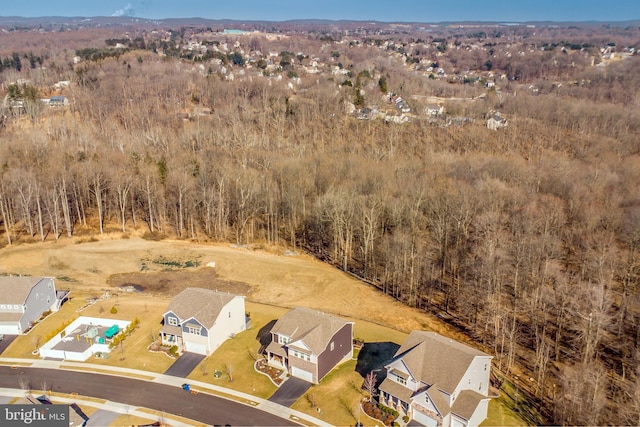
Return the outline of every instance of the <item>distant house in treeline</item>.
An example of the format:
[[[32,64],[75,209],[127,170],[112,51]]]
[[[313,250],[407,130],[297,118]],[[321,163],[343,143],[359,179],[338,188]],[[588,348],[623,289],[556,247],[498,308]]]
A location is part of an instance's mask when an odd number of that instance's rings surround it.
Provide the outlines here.
[[[487,121],[486,125],[488,129],[492,130],[496,130],[507,127],[508,122],[507,121],[499,112],[495,112],[493,113],[492,113]]]
[[[49,106],[54,107],[64,107],[69,105],[69,101],[67,97],[59,95],[55,95],[57,96],[51,96],[49,100]]]

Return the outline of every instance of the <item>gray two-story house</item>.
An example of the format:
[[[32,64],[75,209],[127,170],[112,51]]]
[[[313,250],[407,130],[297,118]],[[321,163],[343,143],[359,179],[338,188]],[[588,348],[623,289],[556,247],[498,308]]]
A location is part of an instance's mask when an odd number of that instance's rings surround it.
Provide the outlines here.
[[[12,276],[1,276],[0,281],[0,334],[16,335],[25,333],[44,313],[50,310],[55,312],[60,307],[53,278],[47,277]]]
[[[172,299],[163,317],[163,324],[160,333],[163,345],[177,346],[179,352],[185,351],[204,355],[208,355],[215,351],[227,338],[231,337],[247,328],[247,321],[245,309],[245,297],[207,289],[197,288],[187,288]]]
[[[317,383],[337,365],[351,358],[353,353],[353,323],[312,309],[297,307],[288,312],[277,321],[271,330],[272,341],[268,345],[265,350],[269,364],[286,369],[290,375],[312,383]]]

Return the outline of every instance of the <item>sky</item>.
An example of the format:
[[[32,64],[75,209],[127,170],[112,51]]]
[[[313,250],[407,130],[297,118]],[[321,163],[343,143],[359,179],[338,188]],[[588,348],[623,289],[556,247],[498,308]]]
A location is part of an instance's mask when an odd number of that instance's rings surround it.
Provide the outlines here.
[[[81,17],[102,16],[130,16],[153,19],[194,17],[217,19],[283,21],[293,19],[317,19],[398,22],[488,21],[498,22],[553,21],[622,21],[640,19],[640,0],[419,0],[214,0],[25,0],[21,1],[0,0],[0,16],[19,16],[28,17],[51,16]]]

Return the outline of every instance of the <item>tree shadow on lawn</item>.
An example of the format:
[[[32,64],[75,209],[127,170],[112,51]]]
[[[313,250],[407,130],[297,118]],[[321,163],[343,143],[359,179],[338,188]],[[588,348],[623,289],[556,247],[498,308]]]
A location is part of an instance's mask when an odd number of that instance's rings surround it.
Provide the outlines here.
[[[359,353],[355,371],[357,372],[364,378],[369,372],[374,371],[376,374],[378,385],[382,382],[386,376],[386,371],[383,367],[392,360],[400,345],[392,342],[376,342],[374,343],[365,343]]]

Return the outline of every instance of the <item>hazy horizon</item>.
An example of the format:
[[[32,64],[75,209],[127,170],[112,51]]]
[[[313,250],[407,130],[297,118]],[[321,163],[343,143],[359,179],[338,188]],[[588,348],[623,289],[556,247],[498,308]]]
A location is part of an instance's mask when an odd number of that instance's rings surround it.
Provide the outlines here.
[[[31,0],[22,3],[18,2],[4,5],[0,16],[7,17],[13,16],[29,18],[46,17],[109,17],[124,16],[147,19],[200,18],[216,20],[264,21],[313,20],[339,20],[397,22],[422,22],[426,23],[471,21],[480,22],[533,22],[537,21],[578,22],[593,21],[597,22],[628,21],[640,19],[640,6],[636,0],[613,0],[606,3],[606,8],[601,1],[589,0],[585,1],[573,0],[558,2],[553,0],[523,1],[514,2],[507,0],[459,0],[453,6],[437,3],[429,3],[418,0],[408,0],[399,5],[378,0],[344,2],[333,0],[312,3],[289,0],[270,1],[258,0],[243,0],[239,2],[207,2],[192,0],[173,2],[166,0],[133,0],[113,4],[88,2],[81,0]]]

